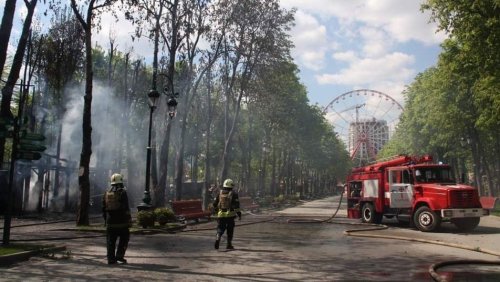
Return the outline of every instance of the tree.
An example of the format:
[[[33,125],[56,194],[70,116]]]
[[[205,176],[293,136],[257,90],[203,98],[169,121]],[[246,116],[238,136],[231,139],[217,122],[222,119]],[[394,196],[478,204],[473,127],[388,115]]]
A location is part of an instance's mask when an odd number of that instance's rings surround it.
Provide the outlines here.
[[[37,0],[30,1],[24,1],[27,9],[27,14],[23,26],[21,36],[16,51],[10,72],[6,83],[2,90],[2,97],[0,109],[0,117],[7,119],[14,119],[10,109],[14,87],[19,77],[30,32],[33,15],[37,4]],[[4,159],[5,138],[0,138],[0,167],[1,169]]]
[[[223,45],[224,54],[222,75],[224,83],[225,107],[225,119],[224,150],[222,156],[222,165],[220,173],[220,179],[225,179],[228,175],[230,149],[232,145],[232,140],[239,117],[243,97],[249,95],[248,91],[253,77],[253,71],[258,63],[267,64],[275,59],[289,56],[290,43],[285,32],[290,28],[293,17],[291,13],[281,9],[276,1],[231,1],[227,0],[218,2],[221,8],[218,14],[228,14],[230,23]]]
[[[85,35],[85,87],[84,104],[82,126],[82,149],[80,157],[79,168],[80,169],[79,176],[80,199],[77,218],[77,225],[89,225],[88,209],[90,197],[90,188],[89,169],[90,159],[92,152],[92,128],[91,115],[92,99],[93,77],[92,54],[92,29],[95,23],[94,18],[99,11],[103,9],[108,8],[117,1],[107,0],[93,0],[83,1],[86,8],[85,15],[77,5],[77,0],[71,0],[71,7],[81,25]]]
[[[44,77],[47,79],[48,85],[53,91],[52,97],[56,105],[64,105],[64,89],[76,76],[83,63],[83,52],[84,40],[82,30],[80,24],[74,16],[72,11],[67,6],[61,9],[57,8],[54,9],[54,16],[52,20],[52,26],[49,30],[47,36],[42,40],[43,52],[42,65]],[[60,171],[59,166],[60,161],[62,130],[62,122],[66,109],[63,107],[58,107],[55,116],[55,120],[59,121],[59,131],[57,139],[56,159],[57,167],[56,165],[55,179],[56,179],[53,191],[53,196],[57,197],[59,193],[59,175]]]
[[[0,28],[0,78],[3,73],[4,66],[6,61],[8,45],[13,24],[13,20],[15,15],[16,0],[6,0],[5,2],[4,11]]]

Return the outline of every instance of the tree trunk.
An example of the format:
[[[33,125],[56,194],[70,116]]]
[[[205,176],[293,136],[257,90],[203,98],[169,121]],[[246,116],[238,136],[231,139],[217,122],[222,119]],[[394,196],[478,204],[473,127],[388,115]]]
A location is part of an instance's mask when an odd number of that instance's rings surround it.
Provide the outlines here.
[[[85,41],[86,63],[86,67],[85,71],[86,75],[83,113],[82,124],[82,149],[80,157],[78,182],[80,191],[80,200],[78,208],[77,221],[77,226],[85,225],[89,225],[89,216],[90,184],[90,160],[92,152],[92,136],[91,113],[92,100],[93,80],[92,49],[92,12],[92,3],[88,10],[86,22],[82,24],[85,31]],[[77,13],[75,5],[72,6],[76,13]],[[72,4],[75,2],[72,0]]]
[[[185,148],[184,144],[186,129],[187,121],[186,123],[188,105],[187,106],[188,96],[187,91],[184,99],[185,105],[185,111],[183,111],[181,121],[180,138],[179,147],[176,158],[176,168],[175,170],[176,174],[175,179],[175,183],[177,191],[176,196],[176,200],[182,200],[183,186],[184,158],[184,152]]]
[[[209,68],[207,74],[207,107],[206,130],[206,138],[205,143],[206,141],[205,156],[206,156],[205,161],[205,176],[204,180],[206,186],[202,193],[203,205],[203,209],[207,209],[210,204],[211,200],[209,196],[208,190],[213,181],[211,178],[210,146],[211,131],[212,115],[212,105],[211,101],[212,81],[211,68]],[[210,62],[210,55],[209,60]]]
[[[165,206],[165,190],[167,189],[168,169],[169,152],[170,142],[170,134],[173,120],[168,118],[167,122],[166,129],[164,133],[163,143],[160,152],[160,172],[158,188],[158,197],[155,197],[154,200],[155,206]],[[173,198],[169,200],[174,200]]]
[[[240,90],[237,101],[235,114],[231,123],[231,126],[228,133],[227,133],[224,145],[223,157],[222,158],[221,181],[225,181],[223,180],[227,178],[230,164],[229,161],[229,150],[232,144],[232,139],[235,132],[236,126],[237,121],[240,113],[240,109],[242,97],[244,91]]]
[[[7,56],[8,45],[13,25],[13,21],[15,14],[16,0],[6,0],[5,2],[4,11],[0,28],[0,73],[2,73],[4,68]],[[0,151],[3,151],[3,146],[1,149]],[[0,164],[1,166],[1,161]]]
[[[0,117],[5,118],[12,118],[13,116],[10,110],[14,86],[19,78],[21,68],[23,64],[23,60],[30,32],[32,20],[37,1],[38,0],[33,0],[31,3],[25,2],[27,7],[27,14],[23,26],[21,36],[19,40],[11,69],[6,83],[2,91],[2,99],[0,109]],[[2,167],[4,159],[5,138],[0,138],[0,170]],[[12,1],[6,1],[6,10],[8,5]],[[2,39],[0,44],[4,44]],[[2,19],[2,28],[4,23]],[[6,45],[8,42],[8,38],[7,40]]]

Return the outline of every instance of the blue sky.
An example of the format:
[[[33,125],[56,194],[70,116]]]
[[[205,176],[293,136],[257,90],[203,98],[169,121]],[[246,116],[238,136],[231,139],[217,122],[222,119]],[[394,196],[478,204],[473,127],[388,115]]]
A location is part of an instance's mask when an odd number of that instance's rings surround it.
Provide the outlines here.
[[[405,85],[409,84],[418,73],[435,64],[440,50],[439,45],[446,36],[442,33],[436,33],[436,24],[429,24],[429,15],[420,11],[421,0],[281,0],[282,7],[289,9],[293,7],[297,9],[295,26],[291,32],[291,38],[294,43],[293,57],[300,70],[300,79],[306,85],[310,102],[324,107],[331,101],[343,93],[357,89],[371,89],[383,92],[404,105],[404,100],[401,94]],[[137,55],[148,56],[152,49],[148,42],[131,42],[130,37],[132,29],[128,23],[117,23],[109,16],[105,16],[100,34],[94,35],[94,40],[107,47],[109,31],[113,29],[119,49],[123,51],[132,49]],[[21,19],[25,11],[23,0],[18,2],[16,13],[15,25],[10,44],[14,46],[19,36]],[[0,11],[3,11],[5,0],[0,0]],[[41,14],[42,9],[38,7],[37,11]]]
[[[440,50],[439,44],[444,40],[444,34],[436,32],[436,25],[428,23],[430,17],[419,10],[421,1],[381,0],[308,0],[280,0],[285,8],[297,7],[296,25],[292,32],[292,38],[295,44],[294,57],[300,67],[302,80],[309,90],[309,100],[323,107],[340,94],[356,89],[365,88],[376,90],[387,94],[403,104],[404,100],[401,93],[405,85],[409,84],[418,73],[435,64]]]

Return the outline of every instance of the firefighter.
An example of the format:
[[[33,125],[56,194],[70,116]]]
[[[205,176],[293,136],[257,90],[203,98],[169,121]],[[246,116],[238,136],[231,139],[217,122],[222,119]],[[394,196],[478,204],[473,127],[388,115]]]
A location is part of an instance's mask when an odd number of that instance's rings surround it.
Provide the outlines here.
[[[241,221],[241,216],[239,199],[238,194],[234,189],[234,182],[230,179],[226,179],[223,183],[223,187],[215,198],[213,203],[213,207],[216,212],[217,216],[217,223],[218,221],[216,239],[214,246],[215,249],[219,249],[220,240],[225,231],[227,230],[227,242],[226,249],[234,249],[232,242],[234,232],[235,222],[236,215]]]
[[[111,176],[111,186],[105,193],[103,199],[103,215],[106,227],[107,243],[107,256],[108,264],[127,263],[126,259],[124,257],[128,244],[130,236],[129,230],[132,222],[127,193],[123,183],[123,175],[116,173]],[[119,237],[118,247],[116,248],[116,242]]]

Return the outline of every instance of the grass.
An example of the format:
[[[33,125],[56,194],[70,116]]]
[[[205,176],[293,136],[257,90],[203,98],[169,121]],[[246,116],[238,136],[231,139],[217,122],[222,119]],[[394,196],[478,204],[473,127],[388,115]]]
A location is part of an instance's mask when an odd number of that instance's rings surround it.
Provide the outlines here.
[[[17,253],[27,251],[39,250],[44,248],[53,247],[52,245],[43,245],[23,244],[10,244],[6,246],[4,245],[0,245],[0,256],[4,255],[8,255]]]
[[[156,223],[154,227],[150,227],[145,229],[135,224],[130,228],[130,232],[143,231],[149,229],[167,229],[177,227],[179,226],[179,223],[173,222],[172,223],[168,223],[162,226]],[[78,226],[77,229],[78,231],[89,232],[94,232],[105,233],[106,231],[106,227],[102,224],[95,224],[97,225],[82,226]]]
[[[496,209],[498,210],[492,210],[491,209],[490,214],[496,216],[500,216],[500,210]]]

